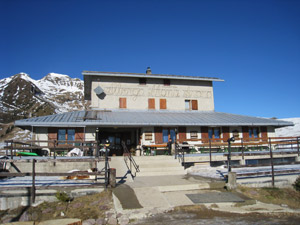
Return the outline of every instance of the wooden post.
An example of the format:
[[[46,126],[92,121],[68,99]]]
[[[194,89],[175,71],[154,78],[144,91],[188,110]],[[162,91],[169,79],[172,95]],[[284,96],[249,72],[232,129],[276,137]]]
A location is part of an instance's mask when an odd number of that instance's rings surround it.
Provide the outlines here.
[[[6,148],[6,155],[8,158],[8,148]],[[8,147],[8,142],[6,142],[6,147]]]
[[[209,151],[210,165],[211,165],[212,156],[211,147],[211,139],[209,139]]]
[[[97,165],[97,161],[95,159],[94,163],[95,163],[94,167],[95,166],[96,171],[98,171]],[[97,181],[97,175],[95,175],[95,181]]]
[[[10,148],[11,152],[11,159],[13,159],[13,140],[11,140],[11,150]]]
[[[54,159],[56,159],[56,140],[54,140],[53,142],[54,150],[53,148],[54,152]],[[56,162],[53,162],[53,166],[56,166]]]
[[[243,142],[243,138],[241,139],[242,151],[242,158],[244,161],[244,149]]]
[[[35,190],[36,192],[35,187],[35,165],[36,159],[33,159],[32,162],[32,181],[31,196],[31,203],[32,205],[35,201],[35,197],[36,195]]]
[[[116,170],[117,169],[113,168],[108,169],[110,170],[109,175],[109,184],[111,188],[115,188],[116,186]]]
[[[272,186],[274,187],[275,186],[274,173],[274,169],[273,156],[272,151],[271,138],[269,138],[269,142],[270,154],[271,167],[272,177]]]
[[[300,156],[299,153],[299,137],[297,137],[297,146],[298,158]]]
[[[106,146],[105,151],[105,187],[107,188],[109,180],[108,181],[109,177],[108,164],[108,150]]]

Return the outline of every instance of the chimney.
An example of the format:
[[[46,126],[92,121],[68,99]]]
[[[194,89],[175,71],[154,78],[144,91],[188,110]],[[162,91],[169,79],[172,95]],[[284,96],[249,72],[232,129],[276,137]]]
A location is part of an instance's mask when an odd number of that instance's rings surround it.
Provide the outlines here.
[[[149,67],[147,67],[146,74],[152,74],[151,68]]]

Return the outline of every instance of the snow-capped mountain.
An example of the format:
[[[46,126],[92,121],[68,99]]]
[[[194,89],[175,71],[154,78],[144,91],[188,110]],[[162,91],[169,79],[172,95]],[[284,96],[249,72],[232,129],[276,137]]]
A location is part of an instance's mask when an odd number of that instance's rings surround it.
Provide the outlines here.
[[[25,73],[20,73],[10,77],[0,80],[0,123],[5,123],[24,118],[35,116],[39,116],[84,109],[88,107],[88,102],[84,100],[83,90],[84,86],[83,81],[77,78],[72,78],[67,75],[52,73],[47,74],[46,76],[39,80],[35,80]]]
[[[300,118],[288,118],[284,119],[279,119],[284,121],[293,122],[294,124],[294,126],[290,126],[276,129],[275,132],[277,137],[299,137],[300,135]]]

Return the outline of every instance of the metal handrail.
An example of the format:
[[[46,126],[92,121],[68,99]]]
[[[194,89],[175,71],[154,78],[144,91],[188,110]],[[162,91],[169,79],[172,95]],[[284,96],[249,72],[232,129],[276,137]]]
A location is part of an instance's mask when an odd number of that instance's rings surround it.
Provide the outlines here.
[[[122,144],[121,142],[124,152],[124,160],[128,168],[127,160],[131,161],[130,162],[129,169],[132,176],[133,176],[132,171],[132,166],[133,166],[136,172],[140,172],[139,167],[132,156],[131,152],[127,149],[127,146],[126,146],[124,141],[122,141]]]

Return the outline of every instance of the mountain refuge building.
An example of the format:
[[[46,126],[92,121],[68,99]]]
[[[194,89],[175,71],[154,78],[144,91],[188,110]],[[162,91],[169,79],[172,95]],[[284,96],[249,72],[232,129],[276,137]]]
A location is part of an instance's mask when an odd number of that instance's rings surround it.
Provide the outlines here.
[[[215,112],[214,101],[213,82],[223,82],[220,78],[176,75],[152,74],[151,69],[147,68],[146,73],[128,73],[83,71],[85,100],[90,101],[90,110],[70,112],[15,121],[15,125],[33,131],[33,139],[38,141],[65,140],[94,141],[97,135],[102,142],[108,138],[113,147],[112,155],[123,155],[122,140],[126,145],[128,149],[134,149],[138,146],[164,145],[169,141],[194,145],[205,143],[210,140],[219,141],[225,141],[232,136],[249,141],[256,138],[268,139],[275,136],[275,128],[294,125],[292,123],[278,120],[239,115],[220,112]]]

